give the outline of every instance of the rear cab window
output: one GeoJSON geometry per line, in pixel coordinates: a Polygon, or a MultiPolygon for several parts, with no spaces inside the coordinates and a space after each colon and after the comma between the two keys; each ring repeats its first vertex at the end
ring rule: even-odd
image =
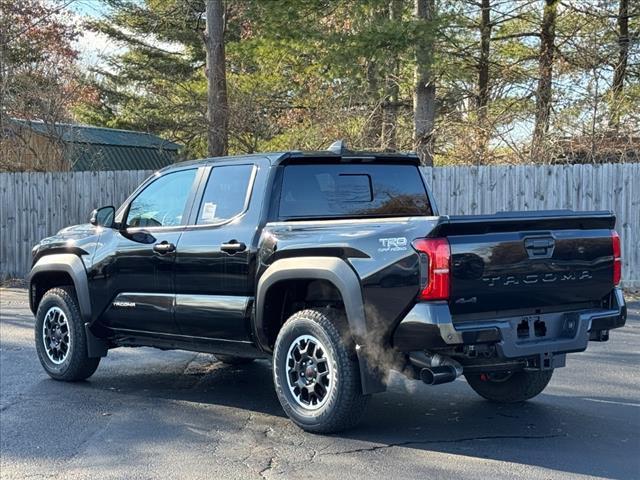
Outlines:
{"type": "Polygon", "coordinates": [[[426,188],[417,166],[408,164],[288,164],[284,168],[279,208],[279,217],[283,219],[392,217],[399,216],[429,216],[433,215],[426,188]]]}

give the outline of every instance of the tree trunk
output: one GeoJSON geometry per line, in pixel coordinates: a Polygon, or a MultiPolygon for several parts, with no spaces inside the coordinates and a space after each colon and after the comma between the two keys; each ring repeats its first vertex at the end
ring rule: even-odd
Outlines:
{"type": "Polygon", "coordinates": [[[383,113],[381,137],[381,146],[383,150],[397,150],[397,123],[399,107],[399,88],[397,74],[397,64],[393,70],[393,75],[388,74],[385,80],[385,98],[383,104],[383,113]]]}
{"type": "Polygon", "coordinates": [[[531,152],[531,158],[534,162],[546,159],[545,150],[545,137],[548,132],[552,98],[552,88],[553,68],[555,41],[555,32],[558,0],[545,0],[545,4],[541,29],[541,41],[539,59],[539,77],[537,89],[535,122],[531,152]]]}
{"type": "Polygon", "coordinates": [[[5,100],[5,96],[8,74],[8,64],[6,61],[6,42],[7,42],[5,29],[2,21],[0,24],[0,167],[5,167],[5,152],[7,149],[3,143],[8,143],[7,135],[5,133],[5,113],[6,109],[5,100]]]}
{"type": "Polygon", "coordinates": [[[481,0],[481,7],[480,30],[480,56],[478,66],[478,96],[477,100],[478,114],[478,126],[479,130],[478,141],[478,163],[485,163],[487,145],[490,138],[488,120],[488,107],[490,91],[489,82],[489,67],[490,43],[492,26],[491,21],[491,11],[490,0],[481,0]]]}
{"type": "Polygon", "coordinates": [[[618,61],[615,66],[614,75],[612,86],[613,100],[611,108],[610,126],[617,130],[619,126],[620,118],[620,110],[621,96],[627,69],[629,45],[629,21],[628,0],[620,0],[619,5],[619,11],[617,19],[618,27],[618,36],[619,56],[618,61]]]}
{"type": "Polygon", "coordinates": [[[225,12],[222,0],[206,0],[206,28],[205,32],[206,62],[208,93],[207,114],[208,130],[207,134],[208,144],[208,154],[213,157],[226,155],[228,151],[228,114],[224,34],[225,26],[225,12]]]}
{"type": "MultiPolygon", "coordinates": [[[[363,143],[366,149],[374,150],[380,147],[382,124],[382,103],[383,101],[381,93],[381,65],[379,59],[373,54],[367,61],[366,71],[367,89],[366,95],[370,106],[370,113],[365,124],[363,134],[363,143]]],[[[385,11],[382,5],[377,4],[372,6],[368,17],[369,27],[373,28],[385,19],[385,11]]]]}
{"type": "MultiPolygon", "coordinates": [[[[429,166],[433,166],[434,142],[434,129],[436,110],[436,88],[432,70],[433,58],[433,36],[422,35],[416,46],[416,60],[414,94],[414,147],[423,164],[429,166]]],[[[415,0],[415,17],[424,24],[432,23],[435,16],[435,0],[415,0]]]]}
{"type": "Polygon", "coordinates": [[[367,95],[371,107],[371,111],[364,126],[363,139],[365,150],[373,150],[378,148],[380,144],[381,122],[381,110],[379,90],[379,75],[377,62],[373,59],[370,59],[367,64],[366,76],[367,78],[367,95]]]}
{"type": "MultiPolygon", "coordinates": [[[[385,79],[385,97],[383,103],[383,114],[381,136],[381,146],[383,150],[397,150],[397,123],[399,107],[399,95],[400,91],[398,82],[399,68],[399,60],[395,55],[387,65],[385,79]]],[[[389,19],[393,22],[401,21],[403,5],[402,0],[391,0],[389,4],[389,19]]]]}

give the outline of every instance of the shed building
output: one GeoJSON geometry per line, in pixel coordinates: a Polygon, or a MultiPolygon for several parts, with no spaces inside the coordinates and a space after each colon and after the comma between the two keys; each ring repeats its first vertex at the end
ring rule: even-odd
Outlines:
{"type": "Polygon", "coordinates": [[[99,170],[155,170],[179,161],[179,151],[180,145],[153,134],[142,132],[82,125],[59,123],[52,124],[43,122],[11,119],[5,126],[2,139],[4,154],[2,167],[6,170],[72,170],[76,171],[99,170]]]}

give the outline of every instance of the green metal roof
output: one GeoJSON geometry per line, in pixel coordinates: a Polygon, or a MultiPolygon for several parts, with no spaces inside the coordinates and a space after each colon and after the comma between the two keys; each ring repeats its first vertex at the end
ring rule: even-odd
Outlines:
{"type": "Polygon", "coordinates": [[[59,139],[65,144],[66,155],[74,166],[72,170],[154,170],[170,165],[178,160],[178,150],[180,145],[149,133],[91,126],[68,124],[63,123],[47,124],[41,121],[30,121],[14,119],[13,121],[42,135],[59,139]]]}
{"type": "Polygon", "coordinates": [[[177,151],[154,148],[146,148],[110,145],[70,144],[71,149],[69,155],[74,170],[78,171],[91,170],[157,170],[174,163],[179,160],[177,156],[177,151]]]}

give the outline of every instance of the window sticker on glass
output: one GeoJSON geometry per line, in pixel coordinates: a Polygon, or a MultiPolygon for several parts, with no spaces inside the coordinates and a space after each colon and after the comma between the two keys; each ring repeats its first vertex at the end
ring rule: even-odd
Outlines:
{"type": "Polygon", "coordinates": [[[247,198],[247,192],[254,168],[253,164],[245,164],[241,165],[235,165],[217,166],[212,169],[204,192],[199,211],[197,224],[212,224],[224,222],[243,212],[247,198]]]}
{"type": "Polygon", "coordinates": [[[206,221],[211,221],[215,220],[216,216],[216,209],[217,205],[212,202],[205,202],[202,209],[201,220],[206,221]]]}

